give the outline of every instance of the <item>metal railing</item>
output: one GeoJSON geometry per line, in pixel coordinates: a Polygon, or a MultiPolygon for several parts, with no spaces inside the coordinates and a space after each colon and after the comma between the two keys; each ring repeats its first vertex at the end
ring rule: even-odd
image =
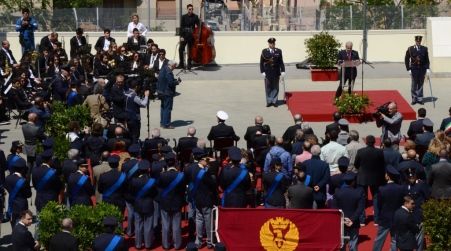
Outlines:
{"type": "MultiPolygon", "coordinates": [[[[220,3],[209,3],[205,8],[205,20],[214,30],[229,31],[263,31],[318,30],[358,30],[363,28],[363,22],[364,18],[362,5],[357,4],[345,6],[311,7],[296,7],[283,5],[269,6],[254,5],[251,1],[244,0],[240,1],[229,1],[229,5],[220,3]]],[[[130,20],[130,15],[135,12],[137,8],[80,8],[77,9],[33,10],[33,16],[37,19],[39,26],[39,31],[73,31],[80,26],[86,31],[102,31],[105,27],[115,31],[125,31],[130,20]]],[[[451,16],[451,5],[444,2],[436,5],[409,6],[368,6],[366,16],[368,29],[422,29],[426,27],[426,17],[451,16]]],[[[174,31],[179,23],[179,18],[176,13],[175,6],[166,5],[158,7],[140,15],[140,20],[150,31],[174,31]]],[[[0,31],[13,31],[19,12],[13,13],[17,16],[5,11],[0,14],[0,31]]]]}

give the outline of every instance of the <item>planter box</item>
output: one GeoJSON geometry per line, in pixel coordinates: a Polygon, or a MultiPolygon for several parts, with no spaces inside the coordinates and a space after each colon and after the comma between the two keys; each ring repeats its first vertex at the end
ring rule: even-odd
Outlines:
{"type": "Polygon", "coordinates": [[[339,80],[338,68],[333,68],[331,69],[311,69],[311,80],[314,81],[335,81],[339,80]]]}
{"type": "Polygon", "coordinates": [[[370,121],[372,121],[372,117],[371,113],[362,113],[360,114],[343,114],[343,118],[344,118],[350,122],[348,123],[362,123],[370,121]]]}

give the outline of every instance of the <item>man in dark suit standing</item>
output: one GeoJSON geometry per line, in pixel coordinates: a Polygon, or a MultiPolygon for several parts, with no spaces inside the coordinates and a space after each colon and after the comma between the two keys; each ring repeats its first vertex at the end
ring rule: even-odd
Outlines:
{"type": "Polygon", "coordinates": [[[428,48],[421,45],[422,36],[415,36],[415,45],[408,47],[405,57],[405,65],[407,70],[412,77],[411,86],[412,105],[418,103],[422,105],[424,104],[423,99],[423,86],[426,73],[428,76],[432,73],[429,68],[430,61],[429,63],[428,48]]]}
{"type": "Polygon", "coordinates": [[[14,227],[12,231],[12,251],[26,251],[39,250],[40,246],[39,242],[35,241],[31,233],[27,228],[32,224],[33,212],[26,210],[20,213],[20,220],[14,227]]]}
{"type": "Polygon", "coordinates": [[[435,136],[434,132],[433,131],[433,122],[429,119],[427,118],[423,120],[423,128],[422,126],[423,132],[421,133],[416,135],[415,142],[417,146],[422,146],[426,148],[428,147],[430,142],[435,136]]]}
{"type": "Polygon", "coordinates": [[[409,126],[407,133],[409,139],[414,140],[415,140],[417,134],[419,134],[423,133],[423,121],[426,117],[426,109],[422,107],[420,108],[419,108],[417,112],[418,116],[417,120],[412,121],[409,126]]]}
{"type": "MultiPolygon", "coordinates": [[[[377,194],[381,185],[384,184],[385,168],[384,155],[382,150],[374,147],[375,143],[375,137],[369,134],[366,138],[367,147],[358,150],[357,153],[354,164],[356,169],[358,170],[357,180],[357,184],[363,187],[367,199],[368,186],[369,187],[373,198],[373,202],[375,213],[375,224],[378,220],[377,194]]],[[[361,219],[361,223],[364,223],[364,219],[361,219]]]]}
{"type": "Polygon", "coordinates": [[[285,145],[290,145],[291,147],[291,143],[294,141],[296,134],[297,130],[301,129],[302,131],[302,125],[303,119],[301,114],[295,114],[293,117],[294,122],[295,124],[291,126],[288,127],[285,131],[282,137],[285,145]]]}
{"type": "Polygon", "coordinates": [[[5,62],[7,63],[9,67],[18,67],[20,66],[14,57],[12,52],[10,49],[10,45],[9,41],[5,40],[3,41],[2,42],[2,47],[0,51],[0,65],[3,70],[5,66],[5,62]]]}
{"type": "MultiPolygon", "coordinates": [[[[348,82],[348,93],[350,94],[353,88],[354,83],[357,75],[357,68],[355,67],[346,67],[344,68],[345,72],[343,74],[343,67],[340,71],[340,80],[339,85],[336,92],[335,97],[337,100],[342,94],[343,88],[348,82]]],[[[342,64],[354,61],[360,59],[359,56],[358,52],[352,49],[353,45],[353,43],[349,41],[345,44],[346,49],[345,50],[341,50],[338,54],[338,55],[337,59],[339,64],[342,64]]]]}
{"type": "Polygon", "coordinates": [[[111,30],[109,29],[104,29],[104,36],[100,36],[97,41],[94,47],[97,52],[108,51],[109,47],[111,43],[115,43],[115,39],[110,36],[111,30]]]}
{"type": "Polygon", "coordinates": [[[154,72],[155,72],[157,77],[163,67],[167,65],[169,61],[165,56],[166,56],[166,50],[164,49],[160,49],[158,52],[158,57],[154,62],[152,67],[153,67],[154,72]]]}
{"type": "Polygon", "coordinates": [[[317,145],[313,145],[311,149],[312,158],[301,163],[306,166],[306,173],[310,178],[310,183],[307,185],[314,189],[314,200],[318,209],[325,208],[325,203],[327,198],[326,191],[326,187],[329,182],[330,178],[330,169],[328,163],[320,159],[321,148],[317,145]]]}
{"type": "Polygon", "coordinates": [[[171,125],[171,114],[173,107],[174,96],[176,95],[176,87],[181,81],[179,77],[179,79],[175,79],[173,72],[176,66],[175,61],[170,60],[168,64],[161,69],[158,79],[157,86],[157,91],[159,96],[161,100],[160,119],[160,126],[165,129],[174,129],[174,126],[171,125]]]}
{"type": "Polygon", "coordinates": [[[277,107],[278,94],[279,90],[279,80],[280,76],[285,77],[285,68],[281,49],[275,47],[276,38],[268,38],[268,48],[263,49],[261,54],[260,61],[260,71],[265,81],[266,107],[272,106],[277,107]]]}
{"type": "Polygon", "coordinates": [[[414,217],[412,212],[415,207],[415,202],[411,196],[404,196],[404,204],[394,213],[393,222],[393,230],[395,234],[396,242],[396,248],[402,251],[410,251],[415,250],[419,247],[417,247],[416,235],[419,229],[415,222],[414,217]]]}
{"type": "Polygon", "coordinates": [[[84,34],[82,33],[84,32],[82,28],[77,28],[76,31],[76,36],[72,37],[70,41],[70,55],[71,59],[76,57],[79,56],[83,55],[83,51],[82,50],[83,46],[87,45],[86,37],[82,35],[84,34]]]}
{"type": "Polygon", "coordinates": [[[212,126],[209,133],[207,137],[208,140],[214,140],[218,138],[232,138],[236,141],[239,141],[240,137],[236,135],[232,126],[229,126],[225,124],[225,122],[229,117],[227,113],[223,111],[218,111],[216,115],[218,123],[216,126],[212,126]]]}
{"type": "Polygon", "coordinates": [[[193,45],[194,41],[193,33],[196,26],[200,27],[201,24],[198,16],[193,13],[193,5],[188,3],[187,8],[187,13],[181,17],[180,26],[180,34],[179,57],[179,63],[178,68],[183,69],[185,66],[184,58],[185,48],[188,44],[188,49],[187,53],[188,57],[186,66],[190,69],[191,67],[191,61],[190,52],[193,45]]]}
{"type": "Polygon", "coordinates": [[[22,130],[24,138],[24,151],[27,156],[27,160],[30,171],[36,159],[36,152],[37,144],[46,138],[44,134],[44,128],[36,125],[38,118],[36,113],[28,113],[28,122],[22,126],[22,130]]]}
{"type": "Polygon", "coordinates": [[[377,207],[378,207],[377,213],[378,213],[377,219],[378,229],[376,238],[374,242],[373,251],[381,251],[384,245],[384,243],[389,232],[391,237],[391,250],[395,250],[396,243],[395,242],[395,236],[391,229],[393,225],[393,220],[394,212],[402,205],[403,201],[403,197],[407,194],[407,190],[403,186],[394,182],[399,178],[399,172],[392,166],[390,165],[386,167],[386,172],[385,177],[387,181],[387,184],[382,186],[379,188],[378,199],[377,207]]]}
{"type": "Polygon", "coordinates": [[[451,164],[448,159],[448,153],[445,149],[441,149],[439,155],[440,159],[438,163],[432,165],[430,174],[428,176],[428,183],[431,187],[431,197],[438,199],[451,199],[451,164]]]}
{"type": "Polygon", "coordinates": [[[140,35],[139,29],[135,28],[133,30],[133,36],[129,37],[127,40],[127,46],[128,50],[132,51],[137,52],[139,51],[141,46],[145,46],[146,44],[145,37],[140,35]]]}
{"type": "Polygon", "coordinates": [[[49,251],[62,251],[60,250],[69,251],[77,251],[78,249],[78,242],[76,238],[70,233],[73,229],[73,221],[69,218],[64,218],[62,221],[62,231],[54,235],[51,239],[49,243],[49,251]]]}
{"type": "Polygon", "coordinates": [[[355,251],[357,250],[359,231],[360,226],[359,221],[360,215],[362,214],[365,207],[365,196],[363,191],[361,187],[355,187],[355,182],[356,176],[354,172],[349,172],[344,175],[343,179],[344,183],[342,187],[338,189],[334,195],[333,202],[333,207],[342,210],[345,218],[344,219],[345,228],[344,229],[345,235],[350,237],[349,243],[349,247],[350,251],[355,251]]]}
{"type": "Polygon", "coordinates": [[[253,126],[249,126],[246,130],[244,137],[247,143],[247,149],[248,149],[252,148],[255,136],[256,136],[257,131],[263,132],[263,117],[258,115],[258,116],[255,117],[254,121],[255,125],[253,126]]]}
{"type": "Polygon", "coordinates": [[[288,188],[289,208],[298,209],[313,209],[313,189],[306,184],[306,177],[307,179],[306,170],[306,166],[304,165],[295,167],[296,178],[297,182],[293,185],[288,188]]]}

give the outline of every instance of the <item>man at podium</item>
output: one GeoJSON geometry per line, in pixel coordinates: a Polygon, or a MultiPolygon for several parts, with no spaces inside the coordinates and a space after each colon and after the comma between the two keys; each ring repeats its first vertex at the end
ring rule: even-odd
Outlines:
{"type": "Polygon", "coordinates": [[[341,96],[343,89],[347,84],[348,88],[348,93],[351,93],[357,74],[357,70],[356,65],[354,62],[360,59],[357,51],[353,50],[352,51],[353,43],[349,41],[345,45],[346,50],[341,50],[338,54],[337,60],[339,65],[341,66],[340,73],[339,75],[340,79],[339,85],[336,92],[335,99],[337,99],[341,96]]]}

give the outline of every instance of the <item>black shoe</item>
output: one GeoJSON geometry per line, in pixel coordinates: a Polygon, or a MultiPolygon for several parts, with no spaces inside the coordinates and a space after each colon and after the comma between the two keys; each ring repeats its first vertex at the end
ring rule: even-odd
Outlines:
{"type": "Polygon", "coordinates": [[[273,104],[270,103],[265,106],[268,107],[269,107],[273,104]]]}
{"type": "Polygon", "coordinates": [[[179,65],[175,68],[178,69],[184,69],[184,66],[183,65],[179,65]]]}
{"type": "Polygon", "coordinates": [[[274,108],[275,107],[278,107],[278,104],[277,103],[273,103],[274,108]]]}
{"type": "Polygon", "coordinates": [[[411,104],[411,105],[415,105],[417,102],[416,101],[412,101],[411,104]]]}
{"type": "Polygon", "coordinates": [[[418,101],[420,102],[416,102],[419,103],[420,105],[424,105],[424,102],[422,101],[418,101]]]}

